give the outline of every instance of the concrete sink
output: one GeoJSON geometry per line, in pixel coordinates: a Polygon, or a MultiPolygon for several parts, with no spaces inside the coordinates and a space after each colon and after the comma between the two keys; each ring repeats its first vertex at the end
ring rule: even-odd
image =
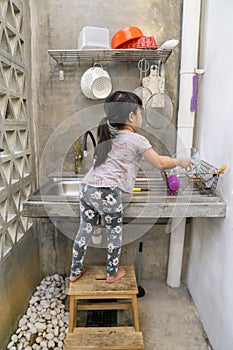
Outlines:
{"type": "MultiPolygon", "coordinates": [[[[82,177],[76,177],[60,178],[54,177],[49,180],[45,185],[38,189],[29,196],[29,200],[34,201],[63,201],[61,200],[70,201],[76,201],[79,194],[79,190],[81,181],[82,181],[82,177]]],[[[138,191],[143,192],[147,192],[147,191],[156,189],[156,179],[152,178],[138,177],[136,180],[135,187],[138,191]]],[[[134,196],[135,195],[139,192],[135,192],[134,196]]]]}

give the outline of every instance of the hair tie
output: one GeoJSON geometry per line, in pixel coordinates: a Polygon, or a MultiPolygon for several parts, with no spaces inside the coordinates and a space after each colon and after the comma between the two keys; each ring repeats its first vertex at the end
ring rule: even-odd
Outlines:
{"type": "Polygon", "coordinates": [[[115,129],[116,128],[112,126],[109,121],[107,117],[106,122],[107,126],[111,129],[115,129]]]}

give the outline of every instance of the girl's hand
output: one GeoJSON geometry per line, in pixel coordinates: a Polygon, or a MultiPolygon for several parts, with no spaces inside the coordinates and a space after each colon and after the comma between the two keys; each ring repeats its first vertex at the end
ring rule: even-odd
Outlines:
{"type": "Polygon", "coordinates": [[[191,159],[187,158],[177,158],[176,161],[177,165],[183,167],[181,168],[185,168],[187,170],[191,170],[191,169],[194,164],[194,163],[191,159]]]}

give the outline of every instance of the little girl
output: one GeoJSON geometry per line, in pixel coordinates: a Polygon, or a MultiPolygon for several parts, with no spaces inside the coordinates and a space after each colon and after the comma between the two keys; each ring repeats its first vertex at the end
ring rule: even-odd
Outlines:
{"type": "Polygon", "coordinates": [[[80,226],[73,245],[73,253],[70,277],[71,282],[76,281],[86,271],[83,267],[83,262],[88,244],[98,220],[100,214],[107,230],[107,272],[106,283],[112,283],[125,276],[126,272],[123,268],[118,268],[121,250],[123,217],[123,208],[121,196],[121,192],[132,193],[137,174],[139,167],[139,163],[142,157],[156,168],[163,169],[169,169],[178,166],[185,168],[192,167],[192,160],[185,158],[179,158],[175,159],[165,156],[160,156],[153,150],[151,145],[146,138],[137,133],[141,126],[142,122],[142,102],[138,96],[131,92],[117,91],[106,99],[104,106],[106,117],[101,120],[97,130],[98,142],[95,150],[94,159],[94,165],[83,179],[80,188],[80,226]]]}

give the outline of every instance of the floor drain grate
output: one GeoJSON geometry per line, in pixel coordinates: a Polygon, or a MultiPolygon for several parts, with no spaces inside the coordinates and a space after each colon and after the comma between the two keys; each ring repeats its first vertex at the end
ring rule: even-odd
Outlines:
{"type": "Polygon", "coordinates": [[[112,327],[117,326],[117,310],[88,310],[87,314],[86,327],[112,327]]]}

